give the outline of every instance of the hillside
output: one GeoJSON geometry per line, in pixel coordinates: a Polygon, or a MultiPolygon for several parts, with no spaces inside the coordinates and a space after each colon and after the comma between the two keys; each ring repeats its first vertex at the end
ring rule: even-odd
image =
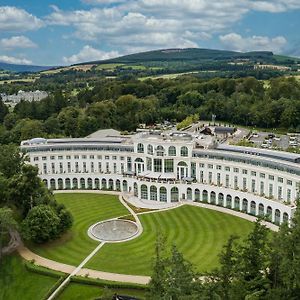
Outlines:
{"type": "Polygon", "coordinates": [[[27,65],[11,64],[0,62],[0,70],[15,72],[38,72],[46,70],[53,68],[54,67],[47,66],[43,66],[27,65]]]}
{"type": "Polygon", "coordinates": [[[222,61],[228,61],[226,62],[237,60],[248,60],[252,62],[271,63],[283,63],[287,62],[290,63],[296,60],[300,62],[300,59],[291,58],[286,56],[275,56],[272,52],[266,51],[256,51],[244,53],[240,52],[221,50],[217,50],[194,48],[189,48],[185,49],[167,49],[151,51],[127,55],[108,60],[87,62],[80,64],[93,64],[122,63],[126,64],[131,63],[152,62],[193,61],[203,62],[222,61]]]}

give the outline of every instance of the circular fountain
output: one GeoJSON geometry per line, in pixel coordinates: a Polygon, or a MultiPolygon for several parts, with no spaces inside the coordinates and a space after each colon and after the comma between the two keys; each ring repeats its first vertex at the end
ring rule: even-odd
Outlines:
{"type": "Polygon", "coordinates": [[[91,226],[88,231],[89,236],[94,239],[99,241],[108,242],[119,242],[129,240],[136,236],[139,232],[139,228],[135,222],[129,220],[117,219],[110,220],[99,222],[91,226]]]}

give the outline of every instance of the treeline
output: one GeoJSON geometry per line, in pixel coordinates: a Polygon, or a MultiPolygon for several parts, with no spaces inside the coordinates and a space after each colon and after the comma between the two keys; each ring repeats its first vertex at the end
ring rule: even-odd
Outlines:
{"type": "Polygon", "coordinates": [[[218,78],[207,80],[201,79],[190,76],[184,76],[176,79],[138,80],[125,80],[103,79],[92,89],[84,89],[75,95],[58,91],[53,93],[47,98],[39,102],[19,102],[11,113],[0,101],[0,143],[12,142],[17,143],[21,140],[39,136],[43,137],[56,136],[70,136],[75,137],[84,136],[98,129],[111,127],[124,131],[130,131],[135,130],[139,123],[152,124],[166,120],[180,122],[189,116],[197,114],[201,120],[211,120],[211,114],[215,114],[218,121],[223,121],[241,125],[269,128],[282,128],[292,131],[300,131],[300,84],[295,78],[276,78],[264,83],[253,78],[226,79],[218,78]]]}
{"type": "Polygon", "coordinates": [[[252,231],[245,240],[241,241],[235,236],[230,237],[219,256],[220,267],[209,273],[203,274],[197,273],[193,267],[174,246],[170,254],[165,250],[163,240],[159,239],[156,246],[156,253],[151,281],[149,285],[150,291],[147,299],[204,299],[237,300],[241,299],[262,300],[294,300],[299,299],[300,291],[300,212],[299,203],[290,228],[286,223],[281,226],[279,232],[270,232],[260,221],[256,222],[252,231]]]}
{"type": "MultiPolygon", "coordinates": [[[[52,193],[46,187],[38,176],[38,168],[26,163],[26,158],[20,153],[18,148],[12,145],[2,145],[0,148],[0,209],[3,213],[0,222],[4,222],[6,217],[13,215],[18,222],[18,226],[23,237],[28,240],[38,243],[43,243],[57,238],[72,226],[73,220],[72,216],[64,205],[57,203],[52,193]]],[[[3,233],[0,229],[0,235],[3,233]]]]}

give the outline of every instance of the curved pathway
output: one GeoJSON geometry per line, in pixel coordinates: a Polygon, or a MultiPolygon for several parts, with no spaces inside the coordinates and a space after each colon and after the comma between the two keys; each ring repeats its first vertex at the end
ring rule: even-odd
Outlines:
{"type": "MultiPolygon", "coordinates": [[[[34,253],[23,245],[18,246],[18,253],[25,259],[29,261],[33,260],[38,265],[61,272],[70,274],[66,280],[65,284],[67,284],[71,276],[77,275],[84,276],[88,275],[91,278],[130,283],[141,284],[148,284],[150,280],[150,276],[143,276],[122,274],[105,272],[91,269],[83,268],[87,261],[93,257],[101,248],[106,243],[100,243],[88,257],[77,267],[70,265],[57,262],[40,256],[34,253]]],[[[209,209],[236,216],[250,221],[255,222],[258,218],[243,213],[222,207],[208,204],[184,201],[170,205],[159,206],[155,203],[147,201],[147,203],[140,201],[134,197],[130,197],[128,194],[124,194],[125,202],[123,198],[122,193],[110,191],[99,191],[91,190],[83,191],[79,190],[73,191],[58,191],[53,193],[90,193],[107,194],[118,195],[120,201],[128,210],[133,216],[139,228],[139,235],[142,233],[143,229],[142,225],[137,215],[145,214],[174,209],[183,205],[190,205],[209,209]],[[136,213],[126,202],[137,207],[155,209],[151,211],[136,213]]],[[[278,231],[278,226],[268,222],[262,222],[265,226],[274,231],[278,231]]]]}

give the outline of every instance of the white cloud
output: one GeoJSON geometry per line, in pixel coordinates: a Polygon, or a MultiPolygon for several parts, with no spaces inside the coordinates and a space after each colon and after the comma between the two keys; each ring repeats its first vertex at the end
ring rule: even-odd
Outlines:
{"type": "Polygon", "coordinates": [[[96,49],[88,45],[85,45],[80,51],[80,52],[69,57],[63,57],[64,62],[69,64],[73,64],[81,62],[85,62],[97,60],[104,60],[112,58],[119,56],[119,53],[116,51],[111,51],[107,52],[99,50],[96,49]]]}
{"type": "Polygon", "coordinates": [[[20,9],[16,7],[10,6],[0,6],[0,32],[3,31],[5,32],[10,31],[19,31],[17,32],[24,31],[33,30],[41,28],[43,25],[43,21],[23,9],[20,9]]]}
{"type": "Polygon", "coordinates": [[[38,46],[28,38],[24,36],[14,36],[9,38],[4,38],[0,40],[0,47],[4,48],[5,49],[24,48],[34,48],[38,46]]]}
{"type": "Polygon", "coordinates": [[[83,0],[81,1],[87,4],[97,5],[97,4],[101,5],[112,4],[124,3],[129,0],[83,0]]]}
{"type": "Polygon", "coordinates": [[[283,36],[279,36],[272,38],[265,36],[256,36],[254,35],[250,37],[242,37],[241,35],[234,33],[230,33],[219,37],[221,42],[227,49],[239,51],[243,51],[266,50],[273,51],[280,54],[287,42],[287,41],[283,36]]]}
{"type": "Polygon", "coordinates": [[[21,64],[28,65],[32,64],[32,61],[25,58],[19,58],[11,56],[1,55],[0,56],[0,62],[2,62],[10,64],[21,64]]]}

